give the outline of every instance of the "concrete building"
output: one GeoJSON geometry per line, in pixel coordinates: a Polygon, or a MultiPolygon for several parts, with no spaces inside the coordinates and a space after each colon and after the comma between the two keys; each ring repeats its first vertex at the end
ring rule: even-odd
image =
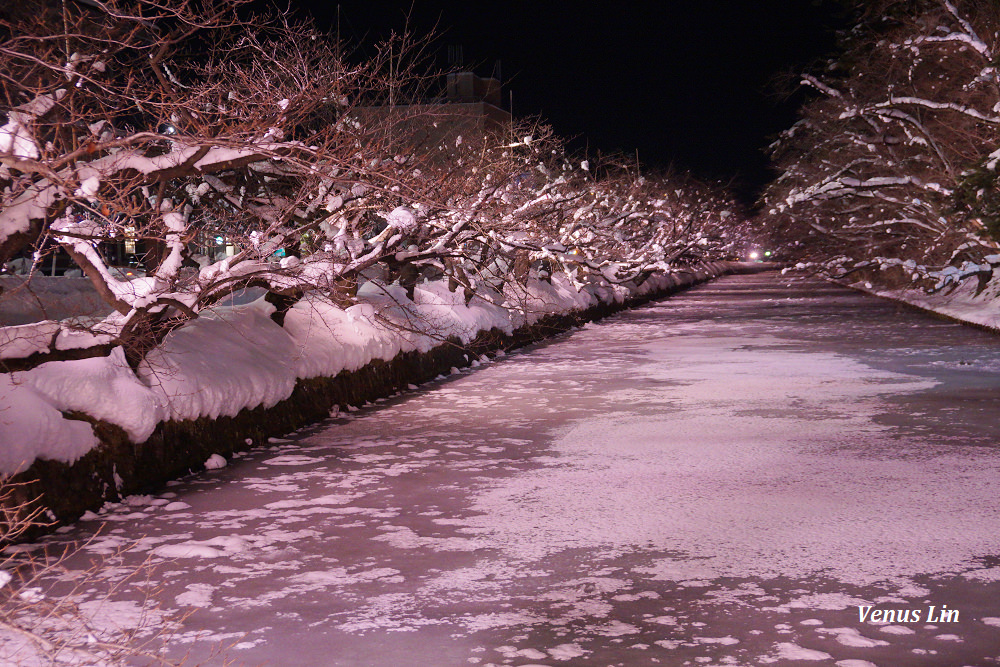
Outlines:
{"type": "Polygon", "coordinates": [[[511,114],[502,108],[501,82],[493,77],[483,78],[472,72],[459,72],[447,75],[444,103],[450,108],[464,111],[464,115],[477,119],[482,123],[482,127],[486,128],[491,125],[504,129],[510,128],[511,114]]]}

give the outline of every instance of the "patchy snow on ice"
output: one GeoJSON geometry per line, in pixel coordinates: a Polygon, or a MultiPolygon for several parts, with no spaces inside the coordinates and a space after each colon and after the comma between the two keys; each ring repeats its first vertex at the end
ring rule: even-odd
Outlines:
{"type": "Polygon", "coordinates": [[[130,600],[90,600],[70,599],[61,609],[61,613],[47,614],[41,609],[28,608],[15,620],[41,637],[41,643],[15,631],[8,625],[0,629],[0,664],[21,667],[51,667],[53,656],[58,655],[60,664],[83,667],[111,665],[115,652],[114,644],[124,644],[130,641],[148,641],[158,635],[176,629],[176,620],[152,606],[130,600]],[[53,644],[44,643],[54,639],[53,644]]]}
{"type": "Polygon", "coordinates": [[[270,458],[261,462],[265,465],[274,466],[303,466],[312,464],[322,462],[322,458],[303,455],[290,454],[270,458]]]}
{"type": "Polygon", "coordinates": [[[564,643],[546,650],[552,658],[556,660],[560,660],[564,661],[585,656],[587,652],[574,643],[564,643]]]}
{"type": "Polygon", "coordinates": [[[795,597],[785,605],[790,609],[837,610],[844,610],[870,604],[870,601],[842,593],[813,593],[795,597]]]}
{"type": "Polygon", "coordinates": [[[171,545],[167,545],[156,548],[153,552],[155,555],[170,559],[191,558],[217,558],[225,555],[225,551],[203,544],[187,543],[189,544],[171,545]]]}
{"type": "Polygon", "coordinates": [[[215,587],[209,584],[205,584],[195,583],[186,585],[187,592],[175,596],[175,602],[178,606],[185,607],[198,607],[207,608],[212,606],[212,596],[215,591],[215,587]]]}
{"type": "Polygon", "coordinates": [[[355,572],[350,572],[345,568],[341,567],[326,571],[313,571],[291,577],[290,581],[305,583],[317,587],[343,586],[354,585],[364,582],[379,580],[389,583],[401,583],[406,579],[400,575],[399,570],[392,568],[376,568],[355,572]]]}
{"type": "Polygon", "coordinates": [[[819,628],[816,632],[832,635],[836,638],[836,641],[846,646],[861,648],[869,648],[879,646],[887,646],[890,642],[870,638],[862,635],[856,628],[842,627],[840,628],[819,628]]]}
{"type": "MultiPolygon", "coordinates": [[[[929,377],[888,370],[745,326],[737,333],[686,313],[666,326],[654,307],[583,328],[562,343],[542,345],[396,401],[334,417],[324,427],[273,441],[237,460],[221,475],[203,475],[171,488],[176,495],[130,497],[89,520],[101,520],[112,530],[85,547],[86,556],[114,553],[131,544],[130,559],[151,556],[161,573],[153,582],[175,608],[191,612],[191,630],[174,643],[185,651],[233,634],[245,662],[280,662],[283,641],[314,657],[337,649],[371,657],[372,665],[407,664],[398,658],[432,650],[437,664],[656,664],[765,664],[789,660],[863,665],[854,656],[909,655],[911,647],[943,652],[987,644],[1000,619],[970,617],[961,628],[859,625],[857,605],[916,604],[931,594],[912,580],[924,572],[947,576],[975,566],[975,558],[998,551],[997,455],[992,450],[906,434],[878,419],[908,397],[924,395],[935,386],[929,377]]],[[[964,586],[990,585],[953,576],[964,586]]]]}
{"type": "Polygon", "coordinates": [[[828,660],[832,658],[830,654],[822,651],[804,648],[793,643],[785,642],[776,645],[778,657],[787,660],[812,661],[817,661],[828,660]]]}
{"type": "Polygon", "coordinates": [[[213,454],[205,461],[204,466],[206,470],[216,470],[224,468],[228,465],[227,460],[222,456],[218,454],[213,454]]]}
{"type": "MultiPolygon", "coordinates": [[[[877,370],[845,357],[784,351],[776,340],[770,349],[743,350],[743,338],[699,340],[688,350],[686,339],[676,338],[667,345],[647,347],[658,362],[646,366],[648,378],[683,383],[682,389],[657,389],[674,408],[664,415],[631,414],[580,420],[554,442],[563,464],[519,475],[478,496],[474,507],[482,513],[471,520],[512,557],[529,561],[569,548],[631,549],[642,544],[659,544],[687,556],[673,563],[660,563],[642,571],[661,579],[803,576],[826,571],[842,581],[860,584],[955,568],[990,549],[1000,528],[994,482],[1000,468],[1000,456],[988,451],[975,459],[930,447],[920,462],[880,455],[898,448],[858,405],[877,411],[880,395],[919,391],[934,386],[925,380],[877,370]],[[789,405],[798,406],[786,415],[753,413],[789,405]],[[738,411],[724,403],[724,396],[745,396],[738,411]],[[855,441],[830,446],[842,432],[850,432],[855,441]],[[805,424],[797,416],[810,411],[822,416],[805,424]],[[948,481],[958,476],[964,483],[957,487],[948,481]]],[[[642,393],[632,389],[618,404],[635,403],[642,393]]]]}

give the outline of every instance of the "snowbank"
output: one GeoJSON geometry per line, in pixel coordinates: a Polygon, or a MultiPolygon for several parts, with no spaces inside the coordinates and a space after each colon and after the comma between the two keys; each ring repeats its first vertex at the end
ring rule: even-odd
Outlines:
{"type": "Polygon", "coordinates": [[[11,473],[26,469],[35,459],[51,459],[69,462],[74,462],[99,443],[88,422],[65,419],[52,400],[29,385],[16,382],[12,375],[2,374],[0,378],[0,444],[0,470],[11,473]]]}
{"type": "Polygon", "coordinates": [[[30,371],[11,374],[15,383],[31,389],[60,411],[77,411],[122,427],[133,442],[141,442],[150,436],[158,423],[166,416],[163,400],[140,381],[128,366],[122,348],[115,348],[109,356],[86,359],[45,363],[30,371]]]}
{"type": "Polygon", "coordinates": [[[869,283],[859,282],[847,285],[855,289],[898,301],[963,322],[1000,331],[1000,279],[994,277],[977,295],[978,280],[971,277],[964,280],[953,289],[947,289],[931,294],[919,289],[881,290],[874,287],[869,283]]]}
{"type": "MultiPolygon", "coordinates": [[[[205,417],[233,416],[246,407],[272,406],[290,395],[296,380],[294,365],[295,346],[290,336],[269,318],[275,308],[261,299],[249,305],[224,308],[208,313],[170,335],[164,343],[149,353],[138,369],[138,377],[157,396],[169,419],[181,420],[205,417]]],[[[118,418],[106,420],[119,424],[118,418]]]]}
{"type": "MultiPolygon", "coordinates": [[[[484,332],[493,330],[509,335],[548,316],[564,315],[603,305],[622,305],[629,297],[660,292],[683,282],[677,276],[655,275],[636,288],[592,278],[581,284],[561,272],[548,281],[532,278],[526,286],[501,294],[484,290],[467,301],[463,290],[449,291],[446,280],[417,284],[411,301],[402,287],[370,281],[359,288],[357,305],[342,309],[319,295],[310,295],[291,307],[280,326],[270,318],[275,308],[261,298],[249,304],[222,306],[170,334],[166,341],[148,354],[135,373],[127,365],[121,348],[106,357],[45,363],[31,370],[0,375],[0,472],[21,472],[37,458],[73,463],[99,442],[88,422],[67,417],[64,413],[77,413],[121,427],[132,443],[144,443],[162,423],[234,417],[246,409],[269,408],[290,397],[302,380],[334,377],[344,371],[356,371],[376,360],[390,361],[405,352],[425,353],[452,339],[467,345],[484,332]]],[[[21,339],[26,346],[51,337],[60,331],[56,322],[1,329],[5,332],[31,330],[32,336],[21,339]]],[[[713,270],[685,276],[684,284],[724,272],[718,264],[713,270]]]]}

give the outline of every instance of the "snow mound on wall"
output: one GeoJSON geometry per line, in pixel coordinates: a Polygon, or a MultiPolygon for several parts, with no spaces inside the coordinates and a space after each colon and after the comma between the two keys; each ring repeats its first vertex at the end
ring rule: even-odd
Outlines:
{"type": "Polygon", "coordinates": [[[425,324],[444,337],[456,337],[464,343],[470,342],[481,332],[495,328],[510,334],[514,329],[511,312],[495,303],[502,297],[498,293],[476,295],[466,304],[463,290],[449,291],[447,281],[425,282],[414,289],[414,300],[419,316],[425,324]]]}
{"type": "Polygon", "coordinates": [[[557,273],[551,277],[551,282],[533,278],[528,281],[526,289],[508,286],[506,293],[507,302],[516,314],[514,325],[533,324],[546,315],[560,313],[577,309],[585,309],[597,304],[598,300],[590,291],[576,288],[564,273],[557,273]]]}
{"type": "Polygon", "coordinates": [[[344,370],[355,371],[375,359],[390,360],[401,352],[427,352],[451,336],[469,344],[480,332],[496,328],[510,334],[515,328],[509,311],[476,294],[466,306],[464,292],[450,292],[445,281],[424,282],[415,287],[413,300],[409,299],[404,289],[397,285],[384,285],[371,280],[360,287],[357,297],[363,302],[343,310],[320,295],[309,295],[293,306],[285,316],[284,327],[298,348],[294,358],[298,378],[333,376],[344,370]]]}
{"type": "Polygon", "coordinates": [[[14,381],[12,375],[0,374],[0,472],[13,473],[26,469],[36,458],[74,462],[99,443],[89,423],[65,419],[49,399],[31,387],[14,381]]]}
{"type": "Polygon", "coordinates": [[[59,411],[81,411],[93,417],[121,426],[133,442],[142,442],[148,438],[165,415],[160,398],[138,380],[126,362],[123,350],[119,346],[109,356],[78,360],[50,362],[40,365],[30,371],[12,374],[14,381],[32,388],[48,400],[59,411]]]}
{"type": "Polygon", "coordinates": [[[62,328],[59,322],[50,320],[17,326],[0,327],[0,359],[7,358],[22,358],[30,355],[48,350],[54,337],[58,335],[62,328]]]}
{"type": "MultiPolygon", "coordinates": [[[[469,344],[480,332],[496,329],[509,333],[546,315],[586,309],[599,303],[622,302],[632,292],[642,293],[677,284],[671,276],[655,277],[640,286],[614,284],[595,276],[582,283],[559,272],[548,281],[532,278],[526,286],[508,286],[502,295],[482,285],[467,304],[465,290],[448,291],[448,280],[426,281],[416,286],[411,301],[403,287],[370,281],[358,288],[358,304],[343,309],[318,294],[309,294],[288,310],[282,327],[271,319],[274,307],[261,298],[250,303],[219,306],[178,329],[148,355],[133,375],[119,347],[109,357],[45,363],[30,371],[0,377],[0,472],[16,472],[38,457],[72,462],[98,444],[88,423],[65,419],[59,411],[78,411],[122,427],[134,443],[146,440],[161,421],[234,416],[246,408],[270,407],[291,396],[298,379],[336,376],[340,371],[356,371],[375,359],[390,360],[405,351],[426,352],[452,337],[469,344]]],[[[0,345],[6,353],[43,351],[56,336],[58,350],[104,341],[92,335],[61,330],[58,322],[47,321],[21,327],[0,327],[0,345]]]]}
{"type": "Polygon", "coordinates": [[[325,376],[334,376],[343,370],[353,371],[362,367],[370,361],[399,348],[398,342],[394,343],[385,328],[377,326],[374,310],[369,304],[360,304],[342,309],[318,295],[308,295],[289,309],[284,321],[284,329],[295,347],[295,351],[291,358],[296,376],[302,378],[325,376]]]}
{"type": "Polygon", "coordinates": [[[274,307],[261,299],[251,304],[219,309],[205,313],[196,320],[175,331],[139,365],[138,375],[159,398],[168,419],[183,420],[203,417],[234,416],[244,408],[271,407],[292,394],[296,379],[294,359],[297,350],[289,334],[269,318],[274,307]]]}

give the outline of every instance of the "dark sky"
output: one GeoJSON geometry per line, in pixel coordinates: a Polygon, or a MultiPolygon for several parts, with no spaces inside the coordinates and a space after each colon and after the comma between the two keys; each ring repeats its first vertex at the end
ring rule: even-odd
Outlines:
{"type": "Polygon", "coordinates": [[[746,197],[769,178],[762,150],[769,137],[794,122],[794,101],[781,104],[766,92],[770,81],[780,71],[796,71],[834,49],[833,29],[838,26],[834,0],[664,0],[642,4],[631,0],[592,2],[503,1],[385,2],[358,0],[299,0],[293,4],[310,12],[322,26],[334,30],[339,5],[341,35],[357,43],[404,27],[409,12],[411,25],[420,33],[438,26],[439,66],[446,66],[448,46],[461,45],[465,63],[488,75],[499,62],[507,102],[512,91],[515,115],[542,114],[575,148],[634,154],[636,148],[643,163],[656,166],[674,164],[708,178],[735,179],[746,197]]]}

